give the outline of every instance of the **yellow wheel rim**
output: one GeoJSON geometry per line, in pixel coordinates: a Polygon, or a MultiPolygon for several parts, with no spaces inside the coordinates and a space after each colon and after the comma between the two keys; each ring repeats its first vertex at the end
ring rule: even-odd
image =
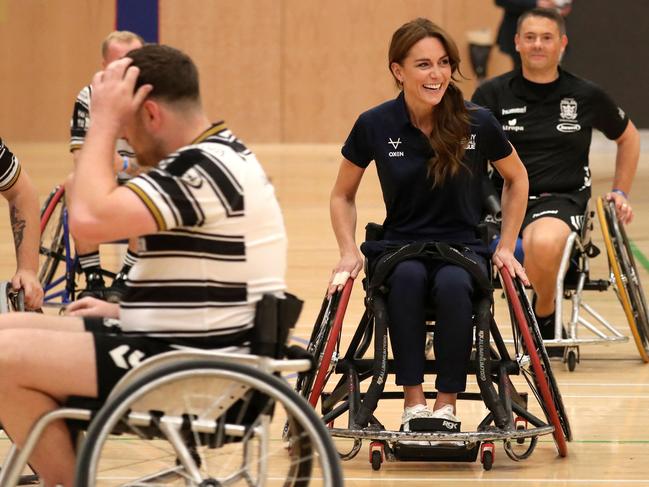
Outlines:
{"type": "Polygon", "coordinates": [[[597,197],[597,212],[601,230],[609,261],[609,265],[613,272],[618,292],[618,296],[623,308],[637,348],[643,361],[649,363],[649,356],[646,351],[638,330],[633,311],[626,288],[623,281],[619,263],[612,243],[610,231],[605,214],[604,203],[601,197],[597,197]]]}

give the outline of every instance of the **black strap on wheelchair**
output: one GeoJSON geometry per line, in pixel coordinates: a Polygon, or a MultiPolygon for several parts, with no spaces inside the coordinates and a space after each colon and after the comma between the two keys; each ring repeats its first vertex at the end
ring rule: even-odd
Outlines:
{"type": "Polygon", "coordinates": [[[384,285],[388,277],[398,263],[407,260],[417,259],[425,262],[440,261],[460,266],[469,272],[475,284],[476,296],[480,298],[480,302],[485,302],[488,311],[493,289],[486,275],[478,263],[463,255],[461,251],[454,247],[445,243],[435,242],[431,243],[415,243],[402,246],[395,245],[394,249],[388,247],[387,251],[378,256],[368,288],[368,305],[372,310],[374,317],[375,334],[374,347],[373,377],[366,393],[353,419],[354,426],[363,428],[367,425],[371,416],[377,407],[378,401],[383,391],[387,375],[387,332],[389,320],[384,295],[385,289],[384,285]]]}
{"type": "Polygon", "coordinates": [[[406,260],[440,261],[459,266],[466,270],[471,276],[476,286],[475,292],[481,295],[491,294],[493,288],[484,271],[478,263],[466,256],[457,247],[441,242],[421,242],[401,246],[395,245],[394,248],[388,247],[386,251],[378,258],[374,267],[368,290],[373,291],[379,289],[383,286],[396,265],[406,260]]]}
{"type": "Polygon", "coordinates": [[[303,306],[303,301],[289,293],[285,293],[284,298],[279,298],[273,295],[265,294],[256,306],[254,325],[251,338],[251,350],[253,354],[277,358],[285,357],[286,351],[286,344],[290,331],[295,325],[303,306]]]}

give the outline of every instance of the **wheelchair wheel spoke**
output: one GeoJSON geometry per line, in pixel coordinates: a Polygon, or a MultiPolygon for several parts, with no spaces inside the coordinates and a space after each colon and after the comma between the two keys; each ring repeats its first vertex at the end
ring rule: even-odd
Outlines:
{"type": "Polygon", "coordinates": [[[96,481],[96,485],[134,485],[133,480],[145,485],[216,485],[230,486],[285,485],[298,486],[317,485],[332,487],[343,484],[337,456],[324,426],[310,406],[281,379],[261,372],[251,367],[228,363],[201,362],[177,364],[153,372],[127,387],[98,413],[88,432],[88,440],[79,454],[78,485],[85,485],[80,479],[96,481]],[[130,444],[125,440],[114,440],[109,435],[117,426],[129,435],[130,444]],[[286,422],[289,427],[284,441],[282,428],[286,422]],[[121,448],[112,448],[117,443],[121,448]]]}

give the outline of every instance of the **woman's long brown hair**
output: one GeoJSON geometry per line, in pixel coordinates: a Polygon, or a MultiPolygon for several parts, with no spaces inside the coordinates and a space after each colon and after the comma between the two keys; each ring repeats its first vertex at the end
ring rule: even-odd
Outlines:
{"type": "MultiPolygon", "coordinates": [[[[392,63],[402,64],[413,45],[422,39],[432,36],[441,42],[449,58],[452,71],[451,80],[441,101],[433,111],[433,129],[429,139],[435,155],[428,161],[428,172],[433,181],[433,187],[443,183],[447,178],[455,175],[464,165],[462,161],[470,132],[470,120],[468,112],[465,106],[462,92],[454,82],[458,81],[456,74],[463,76],[459,69],[460,59],[457,46],[450,36],[441,28],[426,18],[417,18],[403,25],[393,34],[389,49],[389,69],[393,76],[392,63]]],[[[395,76],[396,83],[400,90],[404,87],[395,76]]]]}

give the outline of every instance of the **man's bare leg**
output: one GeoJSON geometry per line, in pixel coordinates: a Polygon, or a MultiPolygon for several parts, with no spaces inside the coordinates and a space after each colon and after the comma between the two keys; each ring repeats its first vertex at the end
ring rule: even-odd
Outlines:
{"type": "Polygon", "coordinates": [[[566,223],[556,218],[545,217],[535,221],[526,227],[523,233],[523,246],[525,255],[524,264],[526,271],[537,297],[535,309],[538,316],[543,317],[551,315],[555,309],[555,293],[557,276],[566,241],[571,231],[566,223]]]}
{"type": "MultiPolygon", "coordinates": [[[[96,397],[97,392],[94,344],[92,335],[81,331],[83,327],[80,318],[56,317],[24,313],[14,313],[0,316],[0,421],[10,437],[19,447],[23,445],[28,432],[36,420],[44,414],[60,407],[69,395],[96,397]],[[49,321],[49,329],[44,329],[45,321],[49,321]]],[[[47,428],[30,458],[30,463],[48,487],[60,484],[66,486],[73,486],[75,454],[69,432],[64,422],[60,421],[47,428]]]]}

